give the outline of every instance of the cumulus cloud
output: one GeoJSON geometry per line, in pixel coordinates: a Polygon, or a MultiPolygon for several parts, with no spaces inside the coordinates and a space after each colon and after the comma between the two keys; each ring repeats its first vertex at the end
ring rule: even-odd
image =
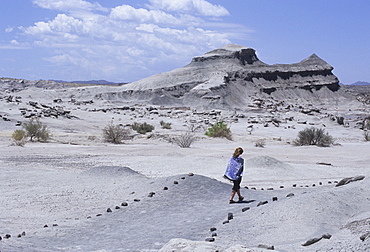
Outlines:
{"type": "Polygon", "coordinates": [[[229,15],[229,13],[225,7],[218,5],[214,5],[204,0],[150,0],[150,7],[155,9],[159,9],[172,12],[176,12],[197,13],[198,15],[207,16],[220,17],[229,15]]]}
{"type": "Polygon", "coordinates": [[[55,55],[45,59],[58,66],[65,66],[61,69],[71,69],[67,74],[72,75],[78,73],[85,76],[91,74],[87,78],[93,78],[92,73],[100,79],[130,81],[185,65],[195,56],[229,43],[232,35],[218,21],[208,20],[209,17],[219,17],[229,14],[224,7],[213,5],[203,0],[174,0],[169,1],[150,0],[146,8],[136,8],[126,4],[111,8],[106,12],[95,12],[99,10],[108,10],[97,3],[93,3],[82,0],[34,0],[35,4],[40,7],[60,11],[52,20],[36,22],[33,26],[19,27],[34,46],[45,48],[55,51],[55,55]],[[189,14],[196,11],[196,16],[189,14]],[[83,10],[84,15],[80,15],[83,10]]]}
{"type": "Polygon", "coordinates": [[[66,11],[72,11],[79,10],[92,11],[94,10],[107,11],[107,8],[103,8],[99,3],[95,2],[96,3],[91,3],[87,1],[81,0],[33,0],[33,3],[38,6],[42,8],[53,10],[66,11]]]}

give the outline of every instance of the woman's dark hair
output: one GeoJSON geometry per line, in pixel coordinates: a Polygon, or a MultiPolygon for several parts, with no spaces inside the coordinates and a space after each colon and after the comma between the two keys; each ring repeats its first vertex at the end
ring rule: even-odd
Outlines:
{"type": "Polygon", "coordinates": [[[236,148],[233,154],[233,157],[236,158],[242,154],[243,153],[243,149],[241,147],[237,147],[239,148],[236,148]]]}

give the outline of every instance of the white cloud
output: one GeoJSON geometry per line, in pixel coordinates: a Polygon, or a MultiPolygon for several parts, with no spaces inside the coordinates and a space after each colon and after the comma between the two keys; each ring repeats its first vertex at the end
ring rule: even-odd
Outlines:
{"type": "Polygon", "coordinates": [[[155,9],[159,9],[172,12],[198,13],[198,15],[207,16],[217,17],[226,16],[230,14],[225,7],[218,5],[214,5],[204,0],[150,0],[149,2],[151,3],[150,7],[155,9]]]}
{"type": "Polygon", "coordinates": [[[12,27],[7,27],[5,30],[6,33],[9,33],[13,31],[15,29],[12,27]]]}
{"type": "Polygon", "coordinates": [[[208,16],[218,17],[229,14],[224,7],[212,5],[204,0],[165,1],[151,0],[151,8],[137,8],[127,5],[118,6],[105,13],[97,14],[93,12],[102,8],[98,3],[92,3],[81,0],[54,1],[48,0],[34,0],[34,3],[41,7],[61,11],[53,20],[36,22],[33,26],[20,28],[33,45],[42,48],[48,48],[50,56],[50,49],[55,50],[54,56],[48,57],[48,61],[62,67],[58,67],[58,75],[61,70],[66,71],[65,75],[72,76],[78,74],[92,78],[91,74],[97,75],[99,79],[130,81],[185,65],[195,56],[224,45],[230,43],[229,26],[226,30],[223,24],[215,21],[205,21],[208,16]],[[197,16],[184,13],[188,10],[190,14],[196,10],[197,16]],[[181,4],[172,6],[172,2],[181,4]],[[157,8],[160,3],[163,7],[157,8]]]}
{"type": "Polygon", "coordinates": [[[107,11],[107,8],[103,8],[99,3],[95,2],[96,3],[91,3],[87,1],[81,0],[33,0],[33,3],[42,8],[54,10],[65,11],[74,11],[79,10],[92,11],[94,10],[107,11]]]}

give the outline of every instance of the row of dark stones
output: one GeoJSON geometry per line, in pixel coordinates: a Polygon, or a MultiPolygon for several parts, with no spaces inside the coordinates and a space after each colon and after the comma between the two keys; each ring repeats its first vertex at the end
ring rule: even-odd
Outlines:
{"type": "MultiPolygon", "coordinates": [[[[348,184],[349,183],[362,180],[366,177],[364,176],[357,176],[353,177],[345,178],[339,181],[334,181],[334,184],[336,184],[336,187],[348,184]]],[[[325,234],[320,237],[313,238],[308,240],[304,243],[303,242],[302,246],[308,246],[313,244],[321,240],[322,239],[329,239],[333,236],[330,234],[325,234]]],[[[218,229],[215,227],[211,227],[213,228],[210,228],[211,233],[211,237],[210,238],[206,238],[206,241],[210,242],[214,242],[217,235],[216,230],[218,229]]],[[[233,213],[228,213],[227,220],[224,221],[223,224],[226,224],[230,222],[234,217],[233,213]]],[[[363,241],[364,241],[369,238],[370,238],[370,231],[359,238],[363,241]]],[[[260,244],[259,247],[274,250],[274,246],[260,244]]],[[[267,199],[266,201],[260,201],[257,205],[257,207],[264,205],[268,203],[267,199]]],[[[243,209],[242,207],[242,212],[246,212],[246,211],[250,210],[250,207],[244,207],[243,209]]],[[[290,193],[286,195],[287,198],[295,196],[294,195],[294,193],[290,193]]],[[[279,197],[272,197],[272,201],[277,201],[279,197]]],[[[328,184],[332,184],[333,182],[328,180],[328,184]]],[[[292,188],[293,187],[297,187],[297,184],[293,184],[292,188]]],[[[267,188],[267,190],[275,190],[272,188],[267,188]]],[[[282,190],[285,186],[279,186],[282,190]]],[[[320,182],[317,184],[321,185],[324,183],[320,182]]],[[[255,190],[257,189],[253,187],[250,189],[255,190]]],[[[316,187],[316,183],[311,186],[316,187]]],[[[249,188],[247,186],[244,188],[249,189],[249,188]]],[[[305,187],[309,187],[307,184],[305,187]]],[[[261,190],[265,190],[262,187],[261,190]]],[[[248,202],[253,202],[253,200],[248,202]]]]}
{"type": "MultiPolygon", "coordinates": [[[[126,207],[130,204],[127,202],[122,202],[118,207],[118,205],[113,208],[117,210],[121,209],[121,207],[126,207]]],[[[10,234],[5,234],[4,237],[0,236],[0,242],[3,238],[5,239],[9,239],[13,236],[10,234]]],[[[22,238],[21,237],[26,235],[26,233],[24,230],[22,233],[17,235],[18,238],[22,238]]],[[[153,192],[149,192],[148,195],[148,197],[152,197],[157,193],[153,192]]],[[[107,208],[106,212],[108,213],[112,213],[113,212],[112,208],[107,208]]],[[[136,202],[140,202],[142,200],[137,198],[136,198],[132,201],[136,202]]],[[[180,183],[176,179],[173,183],[176,185],[180,183]]],[[[170,188],[166,186],[162,189],[166,191],[170,188]]],[[[52,227],[56,227],[59,225],[55,223],[51,225],[52,227]]],[[[46,224],[42,227],[44,228],[48,228],[49,226],[50,225],[46,224]]],[[[96,214],[97,217],[104,215],[101,213],[96,214]]],[[[193,173],[189,173],[188,176],[194,176],[194,174],[193,173]]],[[[187,178],[185,177],[184,176],[179,179],[185,180],[187,178]]],[[[90,219],[92,218],[92,216],[88,216],[85,218],[90,219]]],[[[136,192],[132,192],[133,195],[136,192]]]]}
{"type": "MultiPolygon", "coordinates": [[[[306,188],[310,187],[310,185],[301,185],[293,184],[292,187],[295,188],[302,188],[306,187],[306,188]]],[[[311,185],[311,187],[321,186],[325,184],[322,182],[318,182],[317,184],[315,183],[311,185]]],[[[326,182],[330,185],[331,184],[335,184],[340,183],[337,181],[330,181],[326,182]]],[[[257,189],[256,187],[251,187],[245,186],[246,189],[254,190],[258,190],[257,189]]],[[[273,187],[270,187],[266,188],[266,190],[274,190],[274,188],[273,187]]],[[[286,186],[282,185],[278,188],[280,189],[284,189],[285,187],[286,186]]],[[[265,188],[260,188],[260,190],[265,190],[265,188]]]]}

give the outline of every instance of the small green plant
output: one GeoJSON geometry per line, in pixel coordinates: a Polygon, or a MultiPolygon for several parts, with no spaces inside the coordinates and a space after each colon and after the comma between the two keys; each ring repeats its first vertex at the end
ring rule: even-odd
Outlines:
{"type": "Polygon", "coordinates": [[[232,140],[232,136],[231,131],[227,124],[225,122],[221,121],[214,124],[209,128],[205,134],[208,136],[212,137],[216,137],[225,138],[229,140],[232,140]]]}
{"type": "Polygon", "coordinates": [[[163,120],[159,122],[161,123],[160,124],[163,129],[171,129],[172,127],[171,126],[172,124],[168,122],[164,122],[163,120]]]}
{"type": "Polygon", "coordinates": [[[334,143],[332,136],[330,136],[327,132],[326,134],[324,129],[320,129],[313,127],[308,127],[310,128],[306,128],[298,133],[298,135],[297,139],[293,141],[293,144],[298,146],[307,145],[316,145],[322,147],[328,147],[334,143]]]}
{"type": "Polygon", "coordinates": [[[190,148],[191,144],[197,140],[197,138],[192,133],[188,132],[187,133],[171,138],[170,142],[177,144],[179,147],[184,148],[190,148]]]}
{"type": "Polygon", "coordinates": [[[26,136],[29,137],[30,137],[30,141],[34,141],[34,137],[35,138],[40,142],[45,142],[50,138],[50,134],[48,130],[46,125],[43,125],[39,119],[31,118],[29,122],[23,123],[23,125],[22,125],[26,132],[26,136]]]}
{"type": "Polygon", "coordinates": [[[129,130],[124,128],[120,125],[114,125],[112,121],[111,123],[106,126],[103,130],[103,137],[105,142],[107,142],[116,144],[120,144],[124,141],[122,140],[127,140],[131,138],[129,130]]]}
{"type": "Polygon", "coordinates": [[[146,123],[147,122],[141,123],[139,123],[135,122],[131,127],[132,127],[132,129],[141,134],[146,134],[148,132],[152,132],[154,130],[154,126],[146,123]]]}
{"type": "Polygon", "coordinates": [[[24,146],[26,142],[25,140],[26,134],[27,133],[23,130],[15,130],[12,135],[12,138],[15,144],[15,145],[20,146],[24,146]]]}

